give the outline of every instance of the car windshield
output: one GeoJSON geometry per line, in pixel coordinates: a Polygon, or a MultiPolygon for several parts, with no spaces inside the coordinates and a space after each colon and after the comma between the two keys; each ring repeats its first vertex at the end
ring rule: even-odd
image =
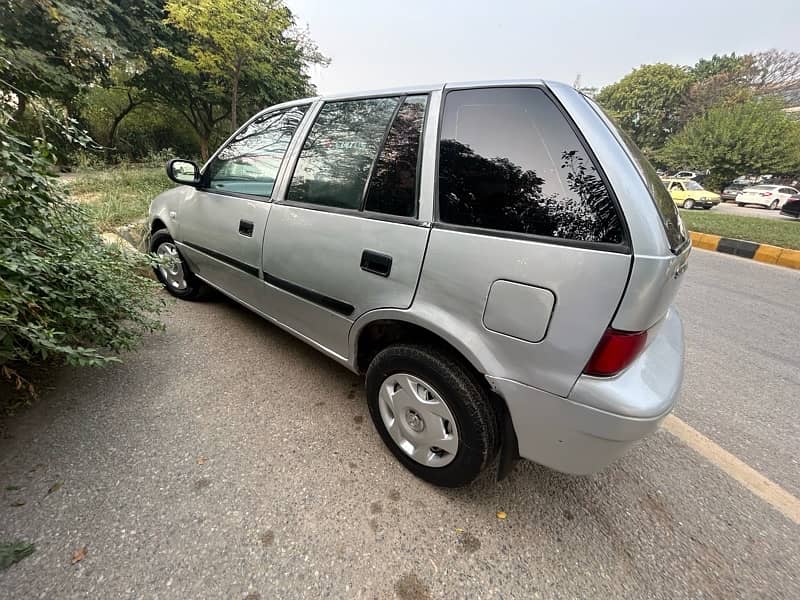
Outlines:
{"type": "Polygon", "coordinates": [[[689,180],[684,183],[685,186],[687,190],[702,190],[704,189],[701,185],[694,181],[693,180],[689,180]]]}
{"type": "Polygon", "coordinates": [[[776,188],[776,186],[768,185],[760,185],[752,188],[750,189],[757,190],[772,190],[776,188]]]}

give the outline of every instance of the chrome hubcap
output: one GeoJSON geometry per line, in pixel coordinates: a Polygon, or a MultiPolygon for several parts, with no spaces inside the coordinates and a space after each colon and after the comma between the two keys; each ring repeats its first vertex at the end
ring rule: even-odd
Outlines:
{"type": "Polygon", "coordinates": [[[440,395],[428,384],[419,378],[409,374],[399,373],[388,376],[380,386],[378,402],[381,418],[393,441],[409,456],[420,464],[431,467],[444,467],[455,458],[459,444],[459,437],[454,416],[440,395]]]}
{"type": "Polygon", "coordinates": [[[183,290],[187,287],[182,262],[175,245],[171,242],[165,242],[158,246],[156,253],[163,261],[158,268],[165,285],[176,290],[183,290]]]}

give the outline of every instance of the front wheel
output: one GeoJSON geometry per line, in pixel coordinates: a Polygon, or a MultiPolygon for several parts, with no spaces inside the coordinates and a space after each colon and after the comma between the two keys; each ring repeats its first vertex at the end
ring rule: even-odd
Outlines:
{"type": "Polygon", "coordinates": [[[166,229],[161,229],[152,234],[150,242],[150,252],[154,253],[161,259],[161,263],[153,267],[156,276],[170,294],[178,298],[186,300],[196,300],[206,296],[209,290],[208,286],[192,274],[188,266],[179,253],[174,241],[166,229]]]}
{"type": "Polygon", "coordinates": [[[779,205],[779,201],[776,199],[771,203],[769,208],[772,210],[777,210],[779,205]]]}
{"type": "Polygon", "coordinates": [[[689,210],[691,210],[694,206],[694,200],[692,199],[686,199],[684,203],[683,208],[689,210]]]}
{"type": "Polygon", "coordinates": [[[369,365],[366,378],[367,399],[372,420],[385,444],[400,462],[411,472],[427,482],[444,487],[458,487],[471,483],[495,457],[499,444],[498,419],[487,393],[470,370],[459,361],[434,347],[408,344],[395,344],[381,351],[369,365]]]}

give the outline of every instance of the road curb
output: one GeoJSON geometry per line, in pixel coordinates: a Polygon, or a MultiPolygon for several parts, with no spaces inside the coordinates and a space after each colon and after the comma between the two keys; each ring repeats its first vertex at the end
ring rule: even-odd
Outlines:
{"type": "Polygon", "coordinates": [[[696,232],[690,232],[693,246],[697,248],[729,254],[758,261],[763,263],[776,265],[794,269],[800,269],[800,250],[796,250],[742,240],[721,237],[716,235],[696,232]]]}

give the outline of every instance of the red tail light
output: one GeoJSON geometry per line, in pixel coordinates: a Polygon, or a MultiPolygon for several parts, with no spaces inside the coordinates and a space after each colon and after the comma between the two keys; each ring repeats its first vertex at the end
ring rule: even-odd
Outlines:
{"type": "Polygon", "coordinates": [[[647,339],[647,332],[630,332],[620,331],[609,328],[604,334],[584,370],[585,374],[601,377],[613,376],[628,366],[637,357],[644,347],[647,339]]]}
{"type": "Polygon", "coordinates": [[[763,196],[771,196],[772,194],[772,192],[761,192],[760,195],[763,196]]]}

